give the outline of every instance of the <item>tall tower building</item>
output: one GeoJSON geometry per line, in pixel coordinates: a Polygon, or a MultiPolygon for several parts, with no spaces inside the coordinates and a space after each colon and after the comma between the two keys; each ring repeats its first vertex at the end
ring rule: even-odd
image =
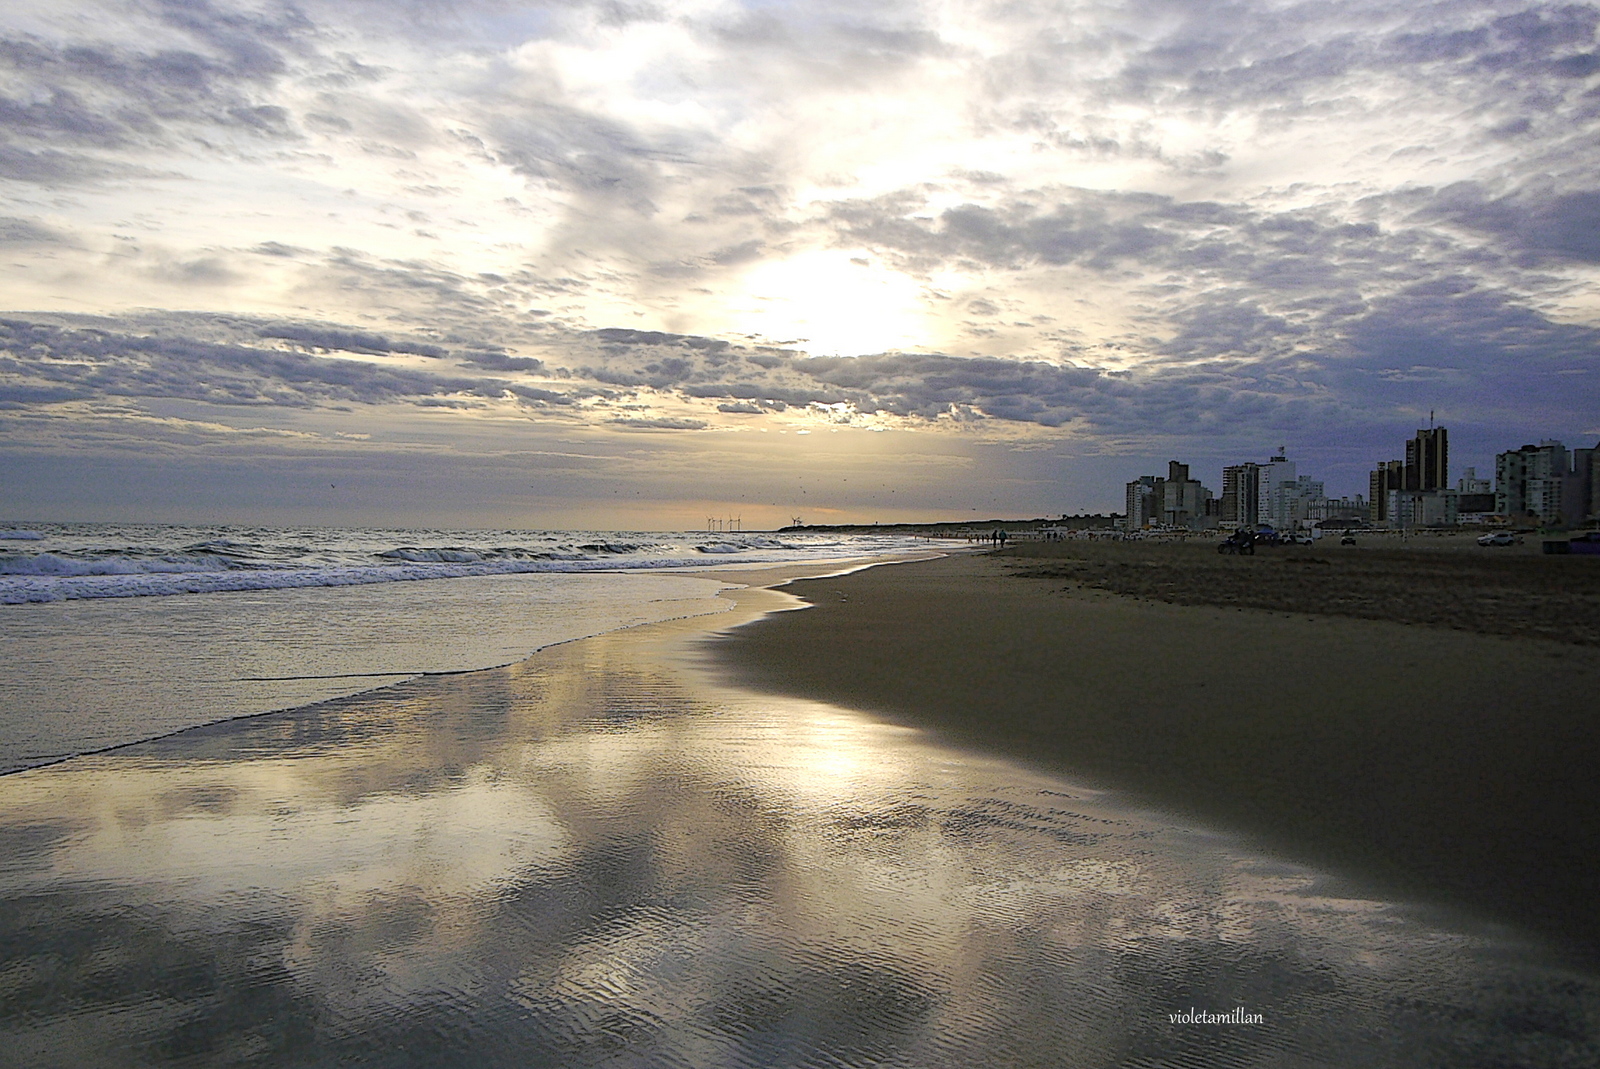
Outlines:
{"type": "Polygon", "coordinates": [[[1226,523],[1236,523],[1243,526],[1254,527],[1260,522],[1261,512],[1260,481],[1259,477],[1260,465],[1253,462],[1247,462],[1224,468],[1221,504],[1221,520],[1226,523]]]}
{"type": "MultiPolygon", "coordinates": [[[[1398,460],[1378,462],[1376,469],[1370,473],[1368,503],[1370,522],[1381,523],[1390,520],[1388,511],[1390,490],[1404,490],[1407,468],[1404,462],[1398,460]]],[[[1408,443],[1408,454],[1413,443],[1408,443]]]]}
{"type": "Polygon", "coordinates": [[[1413,439],[1407,442],[1404,472],[1404,485],[1401,489],[1419,491],[1433,491],[1445,489],[1449,486],[1448,479],[1448,445],[1446,427],[1430,427],[1426,429],[1419,429],[1413,439]]]}
{"type": "Polygon", "coordinates": [[[1293,521],[1281,512],[1277,505],[1281,499],[1276,493],[1282,486],[1297,484],[1296,463],[1288,460],[1281,446],[1279,453],[1259,467],[1258,476],[1261,520],[1272,525],[1276,529],[1287,529],[1293,521]]]}

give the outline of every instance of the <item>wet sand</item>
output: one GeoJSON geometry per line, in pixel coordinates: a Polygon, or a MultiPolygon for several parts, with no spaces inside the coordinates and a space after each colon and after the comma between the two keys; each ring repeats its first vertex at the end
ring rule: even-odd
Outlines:
{"type": "MultiPolygon", "coordinates": [[[[421,678],[308,707],[207,726],[0,779],[0,1066],[304,1065],[505,1066],[950,1067],[1156,1065],[1374,1067],[1594,1064],[1600,1045],[1600,980],[1502,932],[1455,929],[1430,911],[1381,901],[1315,870],[1258,854],[1239,840],[1156,815],[1052,773],[843,706],[726,685],[726,641],[827,612],[786,612],[748,629],[742,623],[795,602],[779,591],[737,589],[733,611],[651,624],[551,647],[511,667],[421,678]]],[[[1029,587],[982,560],[891,566],[812,582],[820,592],[934,583],[986,603],[1029,587]]],[[[879,637],[918,633],[880,620],[879,637]]]]}
{"type": "MultiPolygon", "coordinates": [[[[1329,565],[1287,563],[1263,553],[1243,567],[1277,571],[1283,582],[1248,587],[1262,608],[1169,603],[1152,599],[1228,601],[1237,588],[1192,580],[1184,565],[1216,563],[1214,546],[1030,547],[1003,556],[963,555],[789,585],[811,609],[779,614],[729,634],[722,649],[729,677],[744,684],[846,704],[1101,786],[1132,792],[1152,806],[1246,836],[1271,852],[1342,873],[1368,892],[1430,902],[1459,911],[1462,923],[1489,922],[1533,931],[1592,967],[1600,955],[1600,724],[1600,649],[1575,643],[1326,613],[1327,602],[1307,597],[1300,576],[1329,565]]],[[[1426,570],[1428,562],[1367,556],[1363,615],[1388,602],[1404,621],[1481,594],[1426,570]],[[1420,570],[1431,594],[1406,593],[1420,570]]],[[[1534,580],[1502,582],[1499,599],[1519,635],[1536,621],[1545,561],[1532,559],[1534,580]]],[[[1580,590],[1561,610],[1592,620],[1596,603],[1580,590]]],[[[1480,613],[1482,630],[1507,629],[1480,613]]]]}

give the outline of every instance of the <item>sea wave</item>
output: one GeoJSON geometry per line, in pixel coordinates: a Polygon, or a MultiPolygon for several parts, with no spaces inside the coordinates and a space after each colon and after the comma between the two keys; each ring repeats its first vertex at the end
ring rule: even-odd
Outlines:
{"type": "Polygon", "coordinates": [[[409,547],[399,547],[374,554],[380,558],[398,560],[416,563],[475,563],[485,559],[484,554],[477,550],[449,547],[432,549],[409,547]]]}
{"type": "Polygon", "coordinates": [[[861,555],[904,546],[895,538],[784,537],[765,532],[443,531],[397,528],[386,529],[187,527],[151,525],[59,524],[24,533],[20,528],[0,530],[11,541],[0,545],[0,604],[38,603],[91,598],[120,598],[323,586],[328,587],[522,573],[691,568],[735,562],[757,564],[861,555]],[[37,547],[22,535],[42,534],[49,542],[37,547]]]}
{"type": "Polygon", "coordinates": [[[434,562],[300,569],[131,571],[80,573],[0,574],[0,604],[37,603],[79,599],[114,598],[338,586],[527,573],[572,572],[660,569],[704,566],[697,559],[651,558],[620,561],[587,559],[551,560],[503,560],[454,563],[434,562]]]}
{"type": "Polygon", "coordinates": [[[30,541],[41,540],[46,537],[43,533],[31,530],[8,529],[0,531],[0,539],[11,540],[25,540],[30,541]]]}
{"type": "Polygon", "coordinates": [[[803,547],[764,537],[745,537],[734,541],[721,541],[697,544],[696,551],[703,553],[735,553],[756,550],[795,550],[815,547],[803,547]]]}
{"type": "Polygon", "coordinates": [[[221,561],[201,559],[176,559],[172,558],[142,559],[120,556],[79,559],[43,553],[32,556],[0,557],[0,576],[67,577],[160,574],[221,571],[227,569],[227,564],[221,561]]]}

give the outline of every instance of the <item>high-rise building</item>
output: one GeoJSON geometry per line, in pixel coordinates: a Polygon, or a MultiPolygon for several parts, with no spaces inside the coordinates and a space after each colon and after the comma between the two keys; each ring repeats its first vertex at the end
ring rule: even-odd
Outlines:
{"type": "Polygon", "coordinates": [[[1293,486],[1297,484],[1296,463],[1288,460],[1280,447],[1280,452],[1265,464],[1259,466],[1258,479],[1260,503],[1260,519],[1277,529],[1287,529],[1293,526],[1293,519],[1277,509],[1276,503],[1284,499],[1275,493],[1286,484],[1293,486]]]}
{"type": "Polygon", "coordinates": [[[1188,465],[1173,461],[1169,463],[1169,472],[1163,487],[1162,521],[1167,525],[1174,527],[1191,527],[1208,515],[1207,503],[1212,497],[1212,493],[1198,481],[1190,478],[1188,465]]]}
{"type": "Polygon", "coordinates": [[[1434,491],[1448,488],[1448,449],[1447,430],[1443,427],[1430,427],[1418,430],[1415,437],[1406,443],[1406,454],[1403,489],[1421,491],[1434,491]]]}
{"type": "Polygon", "coordinates": [[[1564,492],[1571,480],[1571,466],[1567,450],[1561,442],[1547,439],[1536,446],[1531,444],[1497,455],[1495,484],[1496,512],[1513,517],[1533,516],[1542,524],[1556,524],[1565,521],[1564,492]]]}
{"type": "Polygon", "coordinates": [[[1325,483],[1300,475],[1294,482],[1282,481],[1273,490],[1270,505],[1266,510],[1275,529],[1282,530],[1292,530],[1301,526],[1301,522],[1313,518],[1313,513],[1325,499],[1325,483]]]}
{"type": "Polygon", "coordinates": [[[1189,478],[1189,466],[1172,460],[1166,478],[1152,475],[1140,477],[1126,484],[1126,510],[1125,529],[1132,531],[1156,524],[1174,527],[1198,528],[1215,525],[1217,512],[1212,502],[1212,492],[1196,480],[1189,478]]]}
{"type": "Polygon", "coordinates": [[[1164,503],[1164,480],[1154,476],[1142,476],[1126,485],[1125,530],[1136,531],[1159,521],[1161,507],[1164,503]]]}
{"type": "Polygon", "coordinates": [[[1242,526],[1255,527],[1260,521],[1260,466],[1252,461],[1223,468],[1223,476],[1220,517],[1224,523],[1236,523],[1242,526]]]}
{"type": "Polygon", "coordinates": [[[1600,444],[1597,444],[1590,452],[1589,479],[1589,509],[1586,519],[1595,520],[1600,520],[1600,444]]]}
{"type": "Polygon", "coordinates": [[[1369,519],[1375,524],[1388,522],[1390,518],[1389,513],[1390,491],[1405,489],[1405,464],[1398,460],[1379,462],[1376,469],[1369,474],[1369,519]]]}
{"type": "Polygon", "coordinates": [[[1572,450],[1570,455],[1571,467],[1563,483],[1562,500],[1562,524],[1569,526],[1578,526],[1593,514],[1595,507],[1593,489],[1596,449],[1580,448],[1572,450]]]}

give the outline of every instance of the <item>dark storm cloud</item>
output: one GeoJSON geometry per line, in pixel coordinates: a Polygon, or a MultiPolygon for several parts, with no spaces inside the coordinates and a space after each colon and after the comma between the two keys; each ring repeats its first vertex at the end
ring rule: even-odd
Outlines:
{"type": "MultiPolygon", "coordinates": [[[[881,415],[920,421],[989,419],[1057,427],[1069,424],[1110,435],[1220,431],[1245,413],[1258,417],[1266,410],[1278,421],[1338,410],[1340,403],[1301,384],[1265,389],[1255,385],[1250,369],[1171,370],[1142,379],[1077,365],[995,358],[966,358],[937,354],[881,354],[858,357],[816,358],[781,350],[713,349],[704,339],[658,332],[607,331],[615,339],[600,344],[576,373],[594,381],[677,394],[688,399],[714,401],[719,411],[736,415],[809,408],[824,418],[849,419],[856,415],[881,415]],[[1241,397],[1229,396],[1228,384],[1243,388],[1241,397]]],[[[593,344],[594,335],[573,337],[574,346],[593,344]]]]}
{"type": "Polygon", "coordinates": [[[1442,190],[1427,215],[1495,236],[1532,264],[1548,261],[1571,260],[1600,264],[1600,190],[1592,189],[1570,192],[1531,188],[1506,197],[1488,197],[1480,185],[1463,184],[1442,190]]]}
{"type": "Polygon", "coordinates": [[[889,353],[857,357],[815,358],[785,350],[709,347],[706,339],[656,332],[613,330],[565,338],[581,378],[712,402],[720,412],[742,415],[806,407],[832,419],[878,414],[919,421],[987,419],[1075,429],[1109,441],[1155,436],[1230,440],[1246,430],[1346,435],[1408,419],[1419,406],[1475,413],[1516,435],[1529,426],[1589,426],[1600,407],[1600,331],[1559,323],[1491,288],[1458,277],[1418,281],[1388,295],[1366,299],[1319,294],[1281,314],[1264,309],[1256,291],[1242,290],[1193,303],[1156,361],[1133,371],[1031,360],[889,353]]]}
{"type": "MultiPolygon", "coordinates": [[[[918,271],[972,263],[1005,269],[1075,266],[1106,274],[1134,269],[1153,279],[1157,272],[1182,272],[1168,282],[1204,277],[1223,280],[1264,293],[1334,292],[1381,270],[1415,273],[1429,268],[1408,264],[1411,237],[1387,234],[1371,223],[1351,223],[1325,211],[1300,210],[1277,213],[1212,202],[1182,202],[1170,197],[1074,189],[1023,193],[994,205],[962,204],[930,216],[920,211],[920,201],[902,194],[834,206],[829,219],[841,243],[869,246],[918,271]]],[[[974,315],[994,315],[1000,310],[992,302],[977,299],[967,306],[974,315]]]]}
{"type": "MultiPolygon", "coordinates": [[[[302,408],[329,402],[393,403],[460,395],[494,399],[511,393],[533,404],[571,403],[568,394],[522,387],[493,378],[446,377],[355,360],[323,358],[300,352],[225,343],[170,333],[142,334],[97,327],[75,327],[13,319],[0,321],[0,379],[14,401],[26,395],[39,402],[47,399],[176,398],[220,404],[302,408]]],[[[320,333],[324,339],[340,334],[331,330],[320,333]]]]}
{"type": "MultiPolygon", "coordinates": [[[[1277,106],[1312,106],[1329,84],[1370,75],[1394,73],[1421,84],[1446,85],[1473,96],[1505,101],[1508,91],[1541,95],[1568,91],[1559,81],[1584,78],[1596,71],[1595,52],[1600,9],[1590,3],[1510,5],[1472,0],[1418,5],[1398,13],[1392,5],[1364,3],[1272,9],[1244,4],[1196,5],[1174,0],[1154,0],[1131,5],[1149,16],[1147,25],[1165,27],[1129,50],[1125,64],[1101,88],[1106,93],[1133,98],[1218,107],[1271,102],[1277,106]]],[[[1091,38],[1074,46],[1078,50],[1104,43],[1091,38]]]]}
{"type": "Polygon", "coordinates": [[[0,216],[0,245],[45,245],[62,244],[69,240],[66,236],[57,231],[34,220],[21,218],[0,216]]]}
{"type": "Polygon", "coordinates": [[[690,157],[684,143],[657,144],[620,122],[565,106],[545,104],[513,108],[491,119],[492,154],[516,173],[597,199],[621,202],[635,211],[650,214],[660,179],[659,166],[686,161],[690,157]]]}
{"type": "Polygon", "coordinates": [[[1346,339],[1349,359],[1330,364],[1330,377],[1361,373],[1386,378],[1385,395],[1446,396],[1458,404],[1474,403],[1489,408],[1504,406],[1600,412],[1600,331],[1590,326],[1554,322],[1530,308],[1512,303],[1504,295],[1474,286],[1447,293],[1421,287],[1375,302],[1370,313],[1352,322],[1346,339]]]}
{"type": "Polygon", "coordinates": [[[541,371],[544,367],[544,362],[537,358],[511,356],[502,352],[468,352],[457,355],[459,359],[474,366],[487,370],[502,371],[541,371]]]}
{"type": "Polygon", "coordinates": [[[280,324],[260,328],[257,332],[259,337],[288,340],[319,348],[373,354],[396,352],[439,358],[448,355],[448,351],[440,346],[412,341],[396,341],[381,335],[338,330],[324,327],[280,324]]]}
{"type": "Polygon", "coordinates": [[[140,49],[132,26],[105,25],[100,35],[63,43],[21,34],[0,38],[0,68],[7,86],[0,94],[0,176],[48,186],[140,173],[144,169],[117,156],[170,145],[197,127],[228,128],[275,140],[297,136],[287,110],[270,99],[312,27],[291,8],[268,15],[247,15],[206,4],[167,1],[154,7],[154,18],[192,46],[140,49]]]}
{"type": "Polygon", "coordinates": [[[705,421],[687,418],[653,417],[649,418],[633,417],[618,417],[608,421],[610,425],[626,430],[639,430],[690,431],[706,429],[708,425],[705,421]]]}
{"type": "Polygon", "coordinates": [[[146,168],[78,153],[49,150],[36,151],[0,142],[0,178],[49,186],[65,186],[120,178],[149,177],[155,173],[146,168]]]}

